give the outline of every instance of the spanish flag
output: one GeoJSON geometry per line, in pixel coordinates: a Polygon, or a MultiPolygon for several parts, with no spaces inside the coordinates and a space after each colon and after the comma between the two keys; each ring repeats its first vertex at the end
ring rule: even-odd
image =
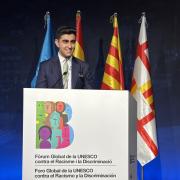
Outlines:
{"type": "Polygon", "coordinates": [[[114,90],[123,90],[124,88],[124,78],[123,71],[122,58],[120,48],[120,43],[119,34],[117,17],[117,13],[116,12],[113,16],[113,26],[114,30],[113,35],[110,46],[108,55],[106,61],[104,73],[101,89],[114,90]]]}
{"type": "Polygon", "coordinates": [[[83,46],[82,30],[81,19],[81,12],[79,11],[77,11],[76,16],[76,40],[74,54],[73,52],[74,57],[75,57],[83,61],[85,60],[83,46]]]}

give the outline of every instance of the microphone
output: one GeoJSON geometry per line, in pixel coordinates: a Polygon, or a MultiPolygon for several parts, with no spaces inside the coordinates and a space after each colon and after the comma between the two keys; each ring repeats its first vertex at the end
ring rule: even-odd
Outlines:
{"type": "Polygon", "coordinates": [[[66,72],[63,72],[63,76],[67,75],[68,71],[64,71],[66,72]]]}

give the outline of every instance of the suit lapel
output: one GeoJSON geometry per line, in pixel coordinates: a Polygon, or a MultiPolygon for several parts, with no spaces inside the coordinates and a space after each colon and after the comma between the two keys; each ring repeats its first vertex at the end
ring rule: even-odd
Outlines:
{"type": "Polygon", "coordinates": [[[79,77],[79,66],[78,62],[74,59],[76,58],[72,58],[72,76],[71,74],[72,78],[71,76],[72,89],[75,89],[76,88],[76,84],[79,77]]]}
{"type": "Polygon", "coordinates": [[[54,83],[53,81],[54,87],[55,88],[63,88],[62,77],[61,67],[60,62],[58,56],[56,56],[52,61],[53,65],[51,70],[53,75],[54,83]]]}

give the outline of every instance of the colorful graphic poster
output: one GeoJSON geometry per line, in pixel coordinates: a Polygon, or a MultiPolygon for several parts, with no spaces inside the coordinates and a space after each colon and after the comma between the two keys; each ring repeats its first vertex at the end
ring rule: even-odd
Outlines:
{"type": "Polygon", "coordinates": [[[68,146],[73,142],[74,136],[73,129],[68,124],[72,117],[72,109],[70,105],[64,102],[60,101],[55,102],[51,101],[37,101],[36,104],[36,148],[39,149],[57,149],[64,148],[68,146]]]}

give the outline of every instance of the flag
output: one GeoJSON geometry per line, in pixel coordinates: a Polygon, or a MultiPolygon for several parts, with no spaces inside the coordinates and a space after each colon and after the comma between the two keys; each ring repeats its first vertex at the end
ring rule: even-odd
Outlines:
{"type": "Polygon", "coordinates": [[[143,166],[155,158],[158,154],[158,149],[156,133],[155,113],[153,97],[152,84],[150,74],[150,66],[148,50],[148,45],[146,31],[146,18],[144,13],[143,12],[142,18],[137,49],[137,53],[135,62],[133,75],[132,79],[131,92],[137,102],[137,158],[141,165],[143,166]]]}
{"type": "Polygon", "coordinates": [[[31,82],[31,87],[34,88],[36,84],[37,77],[38,75],[40,63],[51,58],[52,57],[56,55],[56,51],[54,42],[54,38],[52,30],[50,15],[50,13],[48,12],[46,12],[45,19],[46,28],[46,32],[42,48],[38,64],[37,66],[35,75],[31,82]]]}
{"type": "Polygon", "coordinates": [[[118,90],[123,90],[124,88],[124,81],[123,68],[121,52],[120,48],[120,44],[119,33],[117,17],[117,13],[116,12],[113,16],[113,26],[114,30],[113,35],[110,46],[108,55],[106,60],[104,73],[102,82],[101,89],[118,90]]]}
{"type": "Polygon", "coordinates": [[[80,11],[77,11],[76,16],[76,38],[75,49],[73,55],[75,57],[83,61],[85,60],[83,47],[83,43],[82,30],[81,18],[81,14],[80,11]]]}

